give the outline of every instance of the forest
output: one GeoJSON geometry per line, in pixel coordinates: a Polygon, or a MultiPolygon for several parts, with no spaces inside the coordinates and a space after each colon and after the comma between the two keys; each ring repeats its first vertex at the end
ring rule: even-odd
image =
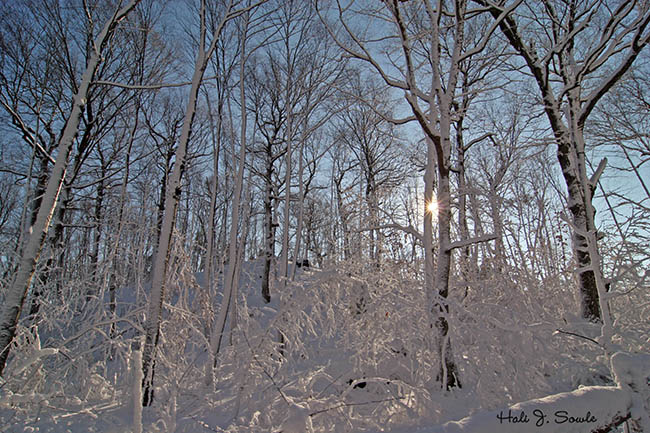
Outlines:
{"type": "Polygon", "coordinates": [[[262,432],[285,433],[354,432],[428,433],[459,432],[650,432],[650,0],[0,0],[0,432],[262,432]]]}

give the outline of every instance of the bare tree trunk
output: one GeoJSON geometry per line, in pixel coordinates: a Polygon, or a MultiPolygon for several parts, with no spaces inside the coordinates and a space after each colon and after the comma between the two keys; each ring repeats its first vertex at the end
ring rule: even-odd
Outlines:
{"type": "MultiPolygon", "coordinates": [[[[467,107],[464,101],[456,126],[456,140],[458,164],[458,170],[457,174],[458,178],[458,223],[460,239],[462,241],[469,239],[469,232],[467,210],[467,197],[468,191],[466,177],[466,152],[469,150],[465,146],[463,131],[464,125],[464,114],[467,107]]],[[[461,249],[460,256],[460,270],[462,280],[468,281],[470,274],[470,261],[471,247],[469,245],[461,249]]],[[[464,88],[462,93],[466,94],[469,89],[464,88]]],[[[466,285],[466,294],[468,289],[466,285]]]]}
{"type": "Polygon", "coordinates": [[[102,53],[119,22],[126,17],[140,0],[132,0],[128,5],[115,12],[106,23],[94,42],[94,47],[73,102],[72,108],[59,141],[57,157],[54,166],[32,227],[32,232],[22,254],[12,283],[6,291],[5,302],[0,319],[0,376],[3,373],[10,350],[10,345],[15,335],[17,325],[27,292],[30,286],[47,234],[49,227],[65,177],[69,156],[77,134],[84,106],[86,103],[91,82],[102,59],[102,53]]]}
{"type": "Polygon", "coordinates": [[[433,230],[433,215],[431,211],[433,206],[429,205],[437,201],[434,197],[435,161],[435,154],[434,145],[430,137],[427,141],[427,162],[424,175],[424,201],[422,205],[424,207],[423,236],[424,258],[425,287],[429,296],[429,304],[432,305],[433,301],[431,298],[432,292],[429,292],[435,287],[434,276],[434,261],[433,230]]]}
{"type": "MultiPolygon", "coordinates": [[[[223,102],[219,94],[217,121],[215,126],[211,124],[211,130],[213,142],[213,176],[210,185],[210,198],[207,235],[207,246],[204,258],[204,268],[205,290],[208,296],[212,297],[213,285],[214,261],[215,239],[215,230],[216,206],[218,191],[218,178],[219,162],[221,146],[221,132],[223,109],[223,102]]],[[[210,121],[213,122],[212,115],[210,114],[210,121]]],[[[209,113],[211,113],[210,107],[208,107],[209,113]]]]}
{"type": "Polygon", "coordinates": [[[366,186],[366,201],[368,208],[368,219],[370,224],[373,229],[369,231],[370,238],[369,243],[369,258],[378,266],[380,262],[381,249],[380,240],[380,229],[376,228],[379,226],[377,189],[375,179],[371,169],[369,167],[368,179],[368,183],[366,186]]]}
{"type": "MultiPolygon", "coordinates": [[[[231,317],[230,330],[230,345],[234,344],[234,332],[238,325],[238,306],[237,302],[239,285],[242,265],[245,255],[247,233],[249,228],[249,224],[251,216],[251,207],[250,186],[246,192],[242,212],[243,218],[239,218],[242,222],[241,233],[239,237],[236,254],[236,265],[234,275],[233,273],[231,304],[230,313],[231,317]]],[[[250,174],[246,184],[250,185],[250,174]]]]}
{"type": "Polygon", "coordinates": [[[288,125],[286,156],[285,189],[284,212],[284,217],[282,231],[282,248],[280,260],[280,269],[281,285],[283,288],[286,284],[286,279],[288,276],[288,261],[290,220],[291,200],[291,183],[292,165],[293,143],[291,127],[293,117],[289,116],[288,125]]]}
{"type": "Polygon", "coordinates": [[[294,265],[292,269],[290,277],[292,280],[295,278],[296,270],[298,263],[302,263],[300,256],[300,251],[301,247],[304,216],[304,210],[305,190],[303,182],[304,174],[304,157],[303,153],[304,149],[304,135],[300,145],[298,173],[298,182],[299,188],[297,205],[299,209],[298,214],[298,220],[296,230],[296,236],[294,248],[294,265]]]}
{"type": "Polygon", "coordinates": [[[492,219],[495,238],[494,253],[497,269],[497,273],[504,269],[503,268],[505,264],[505,251],[503,241],[503,222],[501,214],[501,199],[498,195],[496,182],[494,180],[490,185],[488,200],[490,205],[490,214],[492,219]]]}
{"type": "MultiPolygon", "coordinates": [[[[26,229],[21,230],[21,236],[17,245],[17,253],[22,256],[24,245],[30,236],[30,230],[35,224],[42,199],[46,189],[49,172],[49,162],[47,158],[41,156],[39,173],[35,189],[31,211],[30,222],[24,221],[24,225],[20,225],[26,229]]],[[[41,291],[35,288],[32,295],[29,315],[34,323],[37,322],[37,318],[40,307],[40,303],[41,291]]],[[[28,180],[27,185],[31,184],[28,180]]],[[[27,193],[26,197],[30,197],[27,193]]]]}
{"type": "MultiPolygon", "coordinates": [[[[122,233],[124,226],[124,214],[127,197],[127,186],[129,181],[131,153],[139,123],[139,118],[140,102],[136,101],[134,117],[134,123],[129,135],[129,141],[126,149],[125,158],[124,173],[120,187],[120,191],[117,220],[117,229],[114,240],[109,259],[111,263],[111,271],[104,283],[108,285],[109,293],[109,309],[112,320],[116,319],[116,286],[118,285],[117,278],[119,274],[118,252],[121,241],[122,233]]],[[[109,336],[112,340],[115,335],[116,327],[114,320],[110,326],[109,336]]]]}
{"type": "Polygon", "coordinates": [[[224,281],[224,291],[218,317],[212,329],[212,334],[210,340],[211,351],[214,360],[212,365],[216,367],[216,360],[221,348],[227,317],[234,304],[233,293],[236,297],[238,280],[237,275],[238,267],[237,262],[241,252],[237,240],[240,217],[240,209],[246,160],[247,134],[247,121],[245,83],[246,43],[249,20],[249,14],[245,13],[240,47],[240,95],[241,117],[240,144],[239,163],[235,185],[231,224],[229,238],[229,263],[224,281]]]}
{"type": "MultiPolygon", "coordinates": [[[[157,206],[156,229],[156,238],[155,236],[156,246],[158,245],[162,228],[167,196],[167,189],[169,184],[170,168],[172,164],[172,159],[174,155],[173,146],[170,145],[165,156],[165,162],[164,171],[160,183],[159,201],[157,206]]],[[[154,256],[156,255],[156,251],[154,251],[154,256]]]]}
{"type": "Polygon", "coordinates": [[[90,257],[90,261],[92,280],[92,285],[89,286],[86,293],[87,300],[90,300],[94,296],[98,295],[97,290],[99,283],[99,257],[101,245],[102,231],[102,216],[105,192],[105,184],[106,168],[103,160],[101,161],[100,178],[97,187],[97,192],[94,209],[95,230],[90,257]]]}
{"type": "Polygon", "coordinates": [[[273,218],[273,198],[272,175],[271,144],[268,142],[268,158],[265,179],[264,216],[264,265],[262,279],[262,296],[265,302],[269,303],[271,299],[270,290],[270,278],[272,263],[274,255],[275,235],[275,228],[273,218]]]}
{"type": "MultiPolygon", "coordinates": [[[[221,224],[217,238],[216,247],[217,251],[220,252],[225,251],[225,248],[227,236],[227,224],[229,212],[229,206],[226,205],[227,201],[228,200],[224,200],[224,204],[222,207],[222,212],[221,216],[222,224],[221,224]]],[[[228,158],[224,158],[224,170],[226,174],[224,176],[224,191],[230,191],[231,189],[230,180],[231,182],[231,176],[229,175],[232,171],[228,158]]],[[[235,133],[232,133],[233,138],[235,133]]]]}
{"type": "Polygon", "coordinates": [[[200,19],[200,32],[199,47],[195,62],[193,78],[181,133],[176,151],[174,167],[168,182],[162,225],[153,269],[151,290],[149,301],[147,320],[144,326],[145,332],[145,341],[143,351],[143,406],[149,406],[153,400],[153,382],[156,353],[158,344],[168,264],[178,204],[181,197],[181,180],[185,167],[187,148],[196,111],[199,90],[209,59],[214,51],[222,30],[228,20],[232,18],[231,3],[213,33],[213,38],[207,50],[205,46],[206,30],[206,5],[204,0],[201,2],[200,19]]]}
{"type": "Polygon", "coordinates": [[[340,226],[341,226],[343,242],[343,259],[348,260],[351,258],[350,231],[348,224],[348,214],[343,201],[343,196],[342,185],[344,173],[340,172],[334,179],[334,182],[336,190],[336,200],[340,226]]]}
{"type": "Polygon", "coordinates": [[[599,305],[599,299],[596,281],[596,275],[587,238],[589,232],[595,231],[594,216],[589,214],[588,210],[592,205],[593,189],[583,184],[582,180],[586,178],[586,169],[584,149],[584,141],[571,144],[563,134],[558,134],[558,146],[557,155],[567,187],[567,206],[571,215],[571,226],[573,252],[577,268],[576,277],[580,294],[581,310],[582,317],[595,322],[600,322],[602,317],[599,305]]]}
{"type": "Polygon", "coordinates": [[[449,335],[449,326],[448,319],[449,307],[446,301],[449,294],[449,282],[452,257],[450,233],[451,229],[451,200],[449,171],[445,168],[438,167],[438,182],[437,203],[438,213],[437,217],[438,233],[438,248],[434,287],[437,291],[437,298],[434,304],[434,314],[436,314],[437,342],[437,348],[440,361],[440,370],[438,376],[442,384],[443,390],[461,386],[458,376],[458,372],[454,360],[449,335]]]}

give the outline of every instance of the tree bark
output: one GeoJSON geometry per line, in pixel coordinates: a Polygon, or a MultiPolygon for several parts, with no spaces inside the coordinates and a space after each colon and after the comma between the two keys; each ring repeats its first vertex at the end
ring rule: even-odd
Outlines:
{"type": "Polygon", "coordinates": [[[449,159],[451,148],[449,115],[441,111],[440,119],[441,143],[443,158],[438,160],[437,169],[438,180],[437,201],[438,248],[436,259],[434,286],[437,293],[434,297],[434,308],[435,324],[437,331],[436,346],[440,362],[438,378],[441,383],[442,388],[448,390],[455,387],[461,387],[450,341],[448,317],[449,313],[449,307],[446,301],[449,295],[449,283],[452,259],[451,238],[451,220],[452,222],[449,159]]]}
{"type": "Polygon", "coordinates": [[[216,125],[212,125],[213,121],[212,115],[210,115],[211,131],[213,142],[213,176],[210,183],[210,198],[208,222],[208,226],[206,235],[207,241],[207,246],[204,258],[204,268],[205,290],[209,296],[212,296],[214,265],[215,235],[215,231],[216,205],[218,193],[218,183],[219,175],[218,175],[221,144],[223,105],[222,96],[220,93],[218,104],[218,111],[216,125]]]}
{"type": "Polygon", "coordinates": [[[275,235],[275,227],[273,219],[273,196],[272,175],[273,171],[271,150],[271,143],[267,143],[267,162],[265,178],[264,216],[264,265],[262,279],[262,297],[267,304],[271,301],[270,286],[272,262],[274,257],[275,235]]]}

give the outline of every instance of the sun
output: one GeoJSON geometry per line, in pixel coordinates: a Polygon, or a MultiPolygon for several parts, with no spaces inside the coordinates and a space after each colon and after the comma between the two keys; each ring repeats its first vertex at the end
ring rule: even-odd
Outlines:
{"type": "Polygon", "coordinates": [[[428,202],[426,206],[426,211],[432,215],[436,215],[438,210],[438,205],[436,200],[431,200],[433,201],[428,202]]]}

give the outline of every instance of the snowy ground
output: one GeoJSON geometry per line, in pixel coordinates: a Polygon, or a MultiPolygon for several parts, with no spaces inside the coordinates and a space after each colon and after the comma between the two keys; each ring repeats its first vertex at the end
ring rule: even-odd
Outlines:
{"type": "MultiPolygon", "coordinates": [[[[471,293],[452,307],[452,332],[463,388],[441,393],[434,376],[436,356],[427,338],[426,298],[417,279],[389,268],[369,272],[361,267],[342,267],[335,270],[299,269],[295,282],[289,282],[282,293],[273,292],[271,304],[265,304],[260,294],[261,262],[245,263],[239,292],[235,332],[227,334],[228,344],[219,356],[213,375],[208,350],[209,320],[219,308],[219,297],[210,303],[201,276],[178,274],[180,283],[170,290],[161,332],[161,344],[156,367],[154,405],[141,410],[137,401],[141,377],[139,345],[147,290],[124,288],[118,294],[118,321],[112,333],[106,298],[90,309],[72,305],[46,310],[37,331],[21,328],[19,343],[0,389],[0,432],[115,432],[138,431],[140,416],[144,432],[391,432],[395,433],[540,431],[545,432],[588,432],[594,426],[586,412],[601,421],[630,411],[647,424],[649,356],[634,358],[620,356],[615,378],[610,372],[608,359],[595,345],[554,331],[563,324],[541,320],[530,324],[525,320],[526,312],[504,294],[510,287],[488,287],[477,302],[471,293]],[[540,400],[547,395],[571,391],[583,385],[610,385],[605,388],[592,387],[540,400]],[[543,426],[534,426],[543,412],[543,426]],[[441,424],[471,416],[460,423],[441,424]],[[512,403],[538,398],[514,407],[512,403]]],[[[644,339],[625,343],[625,329],[619,329],[620,348],[638,352],[644,339]]],[[[573,326],[582,333],[596,332],[588,326],[573,326]]],[[[520,303],[535,293],[522,293],[520,303]]]]}

